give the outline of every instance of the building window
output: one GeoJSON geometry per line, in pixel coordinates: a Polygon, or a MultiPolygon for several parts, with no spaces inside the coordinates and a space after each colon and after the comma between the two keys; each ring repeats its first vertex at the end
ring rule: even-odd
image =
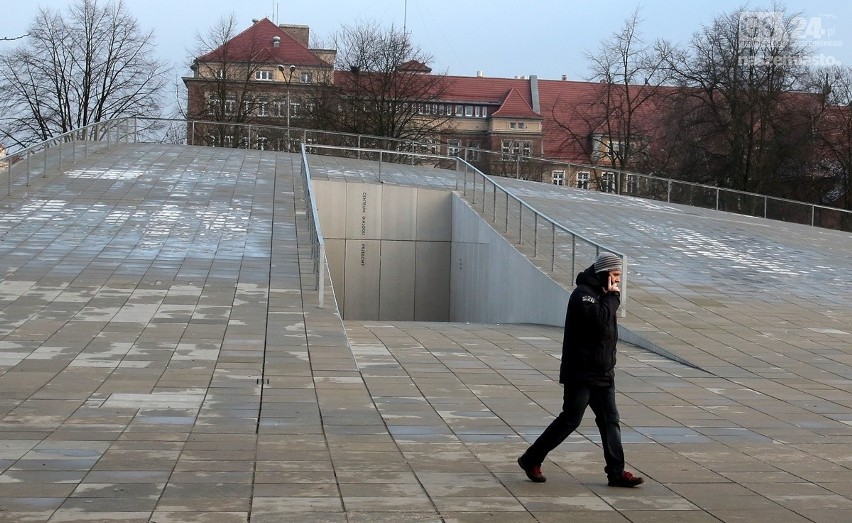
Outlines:
{"type": "Polygon", "coordinates": [[[480,156],[480,141],[470,141],[469,144],[468,160],[479,160],[480,156]]]}
{"type": "Polygon", "coordinates": [[[233,147],[234,141],[234,136],[232,135],[226,135],[224,138],[224,147],[233,147]]]}
{"type": "Polygon", "coordinates": [[[621,154],[624,148],[623,146],[623,142],[610,140],[608,143],[608,153],[610,157],[620,157],[621,154]]]}
{"type": "Polygon", "coordinates": [[[577,181],[577,188],[582,189],[589,189],[589,183],[590,173],[587,171],[580,171],[576,173],[577,181]]]}
{"type": "Polygon", "coordinates": [[[616,173],[612,172],[604,172],[601,176],[601,185],[600,189],[604,192],[608,192],[611,193],[616,191],[616,173]]]}
{"type": "Polygon", "coordinates": [[[457,116],[461,116],[463,115],[464,107],[463,105],[455,105],[455,115],[457,116]]]}
{"type": "Polygon", "coordinates": [[[224,111],[226,115],[230,115],[234,114],[236,106],[236,100],[233,98],[229,98],[225,100],[224,111]]]}
{"type": "Polygon", "coordinates": [[[313,72],[302,72],[300,76],[300,79],[302,83],[312,83],[313,78],[312,73],[313,72]]]}
{"type": "Polygon", "coordinates": [[[470,105],[466,105],[465,108],[465,116],[468,117],[472,117],[474,113],[473,108],[474,107],[470,105]]]}
{"type": "Polygon", "coordinates": [[[438,146],[437,142],[433,139],[427,139],[423,144],[423,151],[428,154],[438,154],[438,146]]]}
{"type": "Polygon", "coordinates": [[[502,160],[506,161],[513,160],[519,156],[531,156],[532,142],[530,141],[521,141],[503,140],[501,142],[502,160]]]}
{"type": "Polygon", "coordinates": [[[257,107],[257,115],[263,117],[269,116],[268,107],[268,103],[266,100],[262,100],[257,103],[256,109],[257,107]]]}
{"type": "Polygon", "coordinates": [[[510,122],[509,127],[512,129],[525,129],[525,123],[523,122],[510,122]]]}
{"type": "Polygon", "coordinates": [[[626,190],[628,194],[636,194],[637,190],[637,184],[638,176],[630,174],[626,174],[625,179],[626,177],[626,186],[627,184],[626,190]]]}
{"type": "Polygon", "coordinates": [[[552,184],[562,186],[564,185],[565,170],[553,170],[552,173],[552,184]]]}
{"type": "Polygon", "coordinates": [[[447,140],[447,156],[456,156],[458,155],[461,144],[460,140],[456,139],[447,140]]]}
{"type": "Polygon", "coordinates": [[[275,101],[276,112],[276,116],[281,117],[286,117],[286,110],[287,104],[286,100],[275,101]]]}
{"type": "Polygon", "coordinates": [[[273,78],[272,70],[262,70],[264,69],[255,71],[255,79],[258,80],[262,80],[266,81],[268,80],[272,80],[273,78]]]}
{"type": "Polygon", "coordinates": [[[215,71],[215,77],[218,79],[225,79],[226,77],[225,70],[221,69],[215,71]]]}
{"type": "Polygon", "coordinates": [[[290,116],[293,117],[298,116],[300,112],[301,104],[298,102],[291,102],[290,109],[291,111],[290,116]]]}

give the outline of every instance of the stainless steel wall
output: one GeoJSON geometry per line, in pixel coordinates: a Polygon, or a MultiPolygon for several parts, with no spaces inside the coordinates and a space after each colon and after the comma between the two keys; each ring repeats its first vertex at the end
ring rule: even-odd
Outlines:
{"type": "Polygon", "coordinates": [[[451,308],[450,321],[489,323],[524,323],[563,326],[569,292],[536,267],[487,223],[461,197],[453,197],[452,222],[453,237],[451,259],[451,308]]]}
{"type": "Polygon", "coordinates": [[[386,185],[324,181],[314,181],[319,215],[335,293],[344,319],[417,321],[448,321],[450,313],[450,260],[452,232],[452,194],[446,191],[386,185]]]}

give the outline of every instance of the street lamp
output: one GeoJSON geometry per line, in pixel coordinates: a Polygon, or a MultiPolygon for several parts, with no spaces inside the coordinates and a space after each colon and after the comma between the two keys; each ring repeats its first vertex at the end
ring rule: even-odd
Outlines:
{"type": "MultiPolygon", "coordinates": [[[[289,76],[287,76],[286,85],[286,102],[287,106],[286,108],[287,146],[287,150],[289,153],[291,148],[290,127],[290,115],[291,111],[290,96],[290,86],[293,74],[296,70],[296,66],[291,64],[289,67],[289,76]]],[[[284,65],[278,65],[278,68],[283,74],[286,69],[284,65]]]]}

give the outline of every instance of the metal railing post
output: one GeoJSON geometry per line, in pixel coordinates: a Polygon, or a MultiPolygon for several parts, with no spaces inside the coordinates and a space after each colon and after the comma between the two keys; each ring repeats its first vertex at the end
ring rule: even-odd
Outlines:
{"type": "Polygon", "coordinates": [[[523,207],[519,200],[519,233],[518,244],[521,245],[522,243],[522,225],[523,207]]]}
{"type": "Polygon", "coordinates": [[[556,244],[556,226],[555,222],[551,222],[552,238],[551,261],[551,272],[555,272],[555,266],[556,244]]]}
{"type": "Polygon", "coordinates": [[[572,233],[571,236],[572,241],[571,268],[571,278],[570,283],[573,283],[576,273],[575,267],[576,263],[576,235],[572,233]]]}
{"type": "Polygon", "coordinates": [[[626,312],[628,296],[628,261],[626,255],[622,255],[622,271],[620,288],[622,305],[621,310],[621,316],[622,318],[626,317],[626,312]]]}
{"type": "Polygon", "coordinates": [[[508,234],[509,228],[509,196],[508,192],[503,192],[506,196],[505,217],[505,223],[504,230],[505,234],[508,234]]]}
{"type": "Polygon", "coordinates": [[[325,280],[325,245],[320,243],[319,248],[317,276],[318,304],[320,308],[324,308],[325,280]]]}
{"type": "Polygon", "coordinates": [[[534,253],[534,257],[537,257],[537,238],[538,220],[539,214],[535,212],[534,217],[534,232],[533,241],[534,253]]]}
{"type": "Polygon", "coordinates": [[[493,212],[492,223],[496,223],[496,196],[497,194],[496,185],[493,194],[493,200],[492,204],[493,208],[493,212]]]}

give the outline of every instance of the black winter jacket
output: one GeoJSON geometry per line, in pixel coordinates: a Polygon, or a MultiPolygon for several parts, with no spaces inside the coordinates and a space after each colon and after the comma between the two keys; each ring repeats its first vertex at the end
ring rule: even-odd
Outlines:
{"type": "Polygon", "coordinates": [[[576,282],[577,286],[570,296],[566,315],[559,383],[575,383],[594,386],[613,386],[618,334],[616,312],[620,304],[620,293],[604,293],[603,286],[591,266],[577,276],[576,282]]]}

